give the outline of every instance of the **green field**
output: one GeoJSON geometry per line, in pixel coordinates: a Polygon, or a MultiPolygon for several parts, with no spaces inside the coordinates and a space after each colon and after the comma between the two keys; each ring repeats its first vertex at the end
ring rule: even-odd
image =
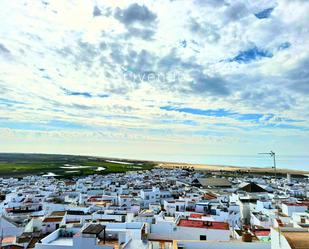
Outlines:
{"type": "Polygon", "coordinates": [[[78,176],[94,174],[123,173],[129,171],[151,170],[155,165],[150,162],[126,160],[115,160],[118,161],[125,162],[130,164],[125,164],[110,162],[107,161],[110,159],[84,156],[60,155],[34,154],[22,154],[0,153],[0,177],[35,175],[41,175],[51,173],[64,177],[78,176]],[[104,170],[98,171],[99,167],[104,168],[104,170]]]}

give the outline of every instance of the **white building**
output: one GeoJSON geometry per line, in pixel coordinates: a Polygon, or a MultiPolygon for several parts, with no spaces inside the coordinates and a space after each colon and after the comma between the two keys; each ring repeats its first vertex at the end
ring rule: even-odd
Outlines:
{"type": "Polygon", "coordinates": [[[239,241],[235,241],[231,243],[229,242],[218,242],[216,243],[204,241],[189,241],[177,240],[173,242],[173,248],[178,249],[221,249],[225,248],[232,249],[271,249],[271,244],[269,243],[253,242],[255,243],[244,243],[239,241]]]}
{"type": "Polygon", "coordinates": [[[296,228],[288,228],[285,227],[281,228],[272,228],[271,231],[271,249],[304,249],[309,248],[309,233],[308,229],[296,228]]]}
{"type": "MultiPolygon", "coordinates": [[[[120,224],[115,223],[113,224],[108,224],[107,226],[99,224],[88,224],[81,228],[74,227],[69,229],[67,228],[62,228],[58,229],[44,238],[40,242],[36,244],[35,249],[103,249],[107,249],[130,248],[129,244],[133,243],[136,245],[143,244],[141,239],[144,235],[144,225],[141,223],[118,223],[120,224]]],[[[144,248],[142,247],[136,247],[139,248],[144,248]]]]}
{"type": "Polygon", "coordinates": [[[230,241],[230,233],[229,224],[224,222],[217,222],[194,220],[185,219],[181,219],[175,223],[173,222],[159,222],[151,225],[151,231],[150,238],[154,239],[163,240],[196,240],[219,241],[230,241]]]}
{"type": "Polygon", "coordinates": [[[261,212],[251,212],[251,217],[250,221],[251,225],[254,225],[260,227],[266,228],[270,228],[272,225],[272,219],[266,215],[261,212]]]}
{"type": "Polygon", "coordinates": [[[18,225],[14,222],[3,216],[0,216],[0,232],[1,236],[5,237],[10,236],[19,236],[23,231],[23,227],[22,227],[18,225]]]}
{"type": "Polygon", "coordinates": [[[286,202],[282,203],[282,212],[286,215],[291,217],[295,211],[297,213],[302,212],[306,212],[308,210],[309,202],[301,202],[295,203],[286,202]]]}

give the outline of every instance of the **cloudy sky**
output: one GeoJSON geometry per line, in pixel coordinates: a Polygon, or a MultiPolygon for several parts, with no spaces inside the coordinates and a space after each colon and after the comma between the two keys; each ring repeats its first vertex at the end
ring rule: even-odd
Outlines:
{"type": "Polygon", "coordinates": [[[282,155],[308,155],[309,141],[309,0],[261,0],[257,1],[217,0],[149,0],[145,1],[111,0],[18,0],[20,1],[0,1],[0,151],[66,153],[167,160],[173,157],[185,162],[194,156],[201,158],[205,155],[255,155],[259,152],[273,150],[282,155]]]}

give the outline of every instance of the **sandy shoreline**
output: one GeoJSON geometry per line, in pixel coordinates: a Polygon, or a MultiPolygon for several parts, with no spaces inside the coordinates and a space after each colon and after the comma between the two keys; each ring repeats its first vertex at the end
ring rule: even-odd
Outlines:
{"type": "MultiPolygon", "coordinates": [[[[192,167],[196,170],[198,170],[220,171],[220,170],[233,172],[234,171],[249,172],[247,171],[254,173],[274,173],[274,169],[269,167],[241,167],[237,166],[217,165],[197,164],[181,163],[163,162],[159,162],[158,161],[157,166],[165,168],[186,167],[192,167]]],[[[293,174],[302,174],[309,175],[309,171],[296,170],[288,169],[277,168],[277,173],[286,174],[288,173],[293,174]]]]}

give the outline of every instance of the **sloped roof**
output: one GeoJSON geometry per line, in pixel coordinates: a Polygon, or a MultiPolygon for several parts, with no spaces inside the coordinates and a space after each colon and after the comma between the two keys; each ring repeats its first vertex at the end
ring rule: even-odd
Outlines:
{"type": "Polygon", "coordinates": [[[99,234],[104,230],[106,226],[105,225],[97,224],[90,224],[89,226],[85,228],[82,232],[84,234],[94,234],[98,235],[99,234]]]}
{"type": "Polygon", "coordinates": [[[35,248],[36,243],[40,241],[40,239],[41,239],[45,236],[40,236],[42,237],[33,237],[29,243],[27,247],[27,249],[34,248],[35,248]]]}
{"type": "Polygon", "coordinates": [[[205,193],[203,197],[204,197],[204,199],[210,200],[217,199],[217,195],[216,195],[213,193],[207,192],[209,193],[205,193]]]}
{"type": "Polygon", "coordinates": [[[215,178],[211,177],[209,178],[198,178],[199,183],[204,187],[230,187],[231,185],[231,183],[225,178],[215,178]]]}
{"type": "Polygon", "coordinates": [[[257,184],[253,182],[244,182],[240,184],[238,189],[241,190],[252,193],[257,192],[266,192],[268,191],[257,184]]]}
{"type": "Polygon", "coordinates": [[[8,217],[4,216],[0,216],[0,223],[2,218],[4,220],[7,222],[16,227],[20,227],[21,225],[15,222],[15,221],[8,217]]]}

